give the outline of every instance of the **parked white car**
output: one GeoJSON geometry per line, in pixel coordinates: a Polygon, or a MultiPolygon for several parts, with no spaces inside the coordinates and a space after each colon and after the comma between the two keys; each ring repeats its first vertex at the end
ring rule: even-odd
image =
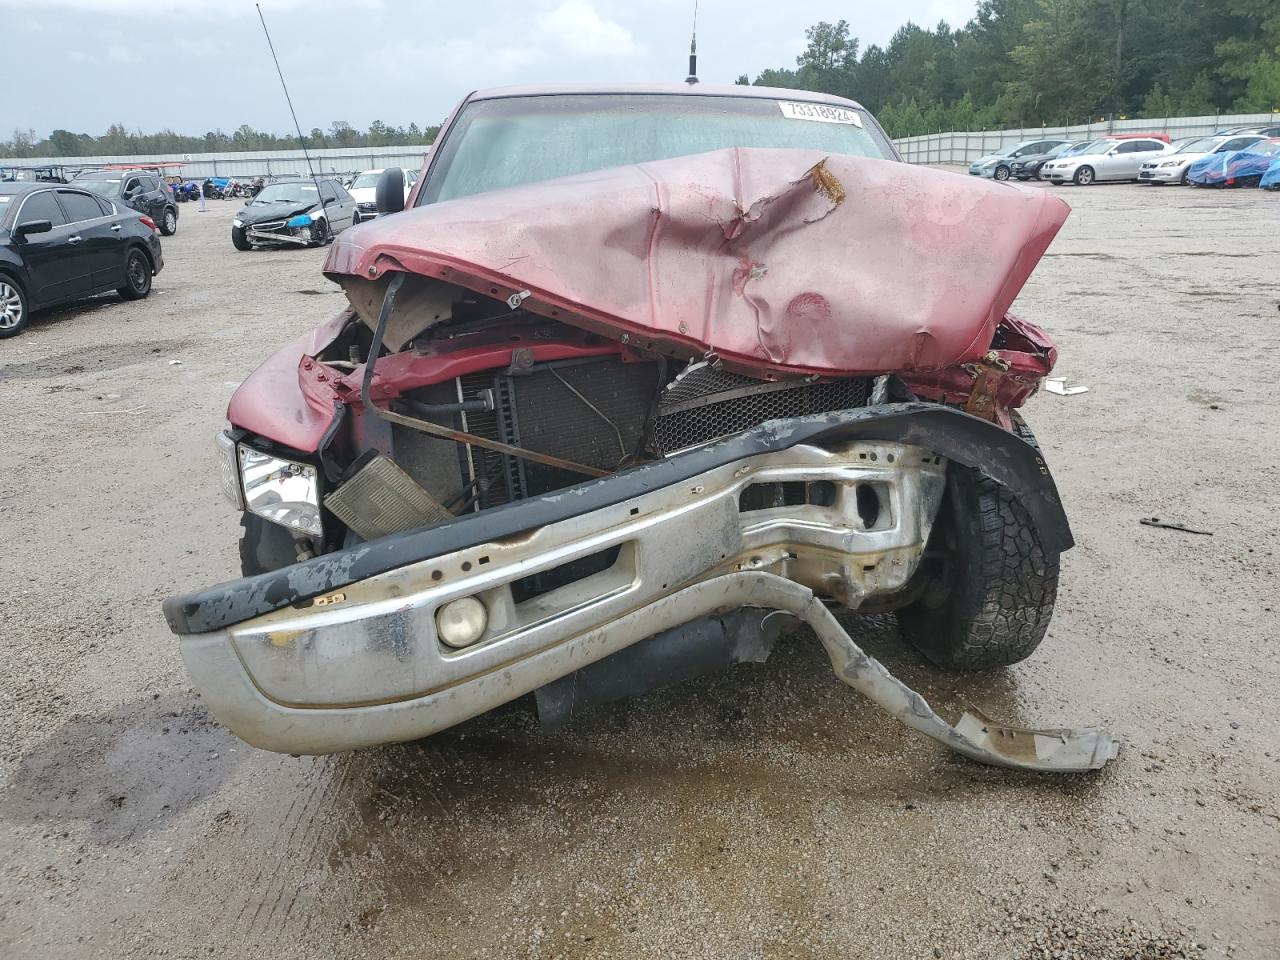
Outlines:
{"type": "MultiPolygon", "coordinates": [[[[384,168],[362,171],[355,179],[348,190],[357,203],[358,213],[357,223],[377,218],[376,197],[376,188],[380,175],[384,172],[384,168]]],[[[417,177],[417,171],[405,169],[404,173],[405,183],[405,198],[407,202],[409,193],[417,177]]]]}
{"type": "Polygon", "coordinates": [[[1189,168],[1196,160],[1213,153],[1223,153],[1245,149],[1265,137],[1257,134],[1238,136],[1213,136],[1198,138],[1182,144],[1167,157],[1160,157],[1144,161],[1140,169],[1140,182],[1156,185],[1165,184],[1187,184],[1189,168]]]}
{"type": "Polygon", "coordinates": [[[1069,181],[1084,186],[1100,181],[1138,180],[1142,163],[1172,150],[1167,142],[1153,138],[1101,139],[1077,155],[1047,163],[1042,170],[1042,175],[1056,185],[1069,181]]]}

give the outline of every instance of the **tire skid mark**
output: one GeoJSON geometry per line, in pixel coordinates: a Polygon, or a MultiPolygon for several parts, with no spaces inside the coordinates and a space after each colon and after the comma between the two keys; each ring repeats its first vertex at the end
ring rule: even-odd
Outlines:
{"type": "MultiPolygon", "coordinates": [[[[327,776],[328,758],[307,773],[308,782],[302,793],[302,803],[291,823],[285,822],[280,825],[277,832],[283,832],[287,824],[287,835],[282,844],[268,844],[267,855],[275,854],[275,861],[268,860],[266,866],[266,887],[260,891],[256,907],[248,922],[246,938],[252,942],[261,942],[280,901],[286,893],[293,851],[311,835],[331,784],[327,776]]],[[[296,809],[291,807],[290,814],[296,809]]]]}
{"type": "Polygon", "coordinates": [[[287,866],[277,871],[278,889],[259,935],[259,939],[270,936],[270,944],[274,946],[293,936],[286,923],[298,899],[302,884],[311,874],[321,838],[327,828],[329,816],[333,810],[341,776],[334,766],[344,766],[348,758],[324,757],[315,775],[316,786],[312,793],[314,802],[299,840],[295,845],[292,839],[297,833],[297,824],[291,834],[291,840],[283,852],[288,858],[287,866]],[[302,853],[301,862],[295,861],[291,854],[296,850],[302,853]],[[285,912],[277,919],[283,903],[285,912]],[[290,883],[291,876],[298,883],[290,883]]]}

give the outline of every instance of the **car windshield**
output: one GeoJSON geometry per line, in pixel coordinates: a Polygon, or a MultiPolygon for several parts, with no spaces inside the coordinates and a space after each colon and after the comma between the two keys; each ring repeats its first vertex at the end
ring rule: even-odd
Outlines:
{"type": "Polygon", "coordinates": [[[277,184],[264,188],[251,203],[259,204],[285,202],[296,203],[316,200],[317,188],[314,184],[305,182],[287,183],[277,184]]]}
{"type": "Polygon", "coordinates": [[[77,178],[74,182],[74,186],[107,198],[115,197],[118,193],[121,181],[117,179],[77,178]]]}
{"type": "Polygon", "coordinates": [[[1244,152],[1267,155],[1276,154],[1280,149],[1280,141],[1260,141],[1246,148],[1244,152]]]}
{"type": "Polygon", "coordinates": [[[379,172],[367,172],[359,175],[350,186],[350,189],[375,188],[377,184],[380,174],[379,172]]]}
{"type": "Polygon", "coordinates": [[[1116,141],[1105,140],[1101,140],[1092,143],[1080,152],[1082,154],[1094,155],[1107,153],[1110,149],[1116,145],[1116,141]]]}
{"type": "Polygon", "coordinates": [[[733,147],[799,148],[893,160],[893,150],[865,110],[846,107],[753,97],[661,94],[587,94],[581,95],[518,97],[474,101],[461,112],[441,145],[419,203],[441,201],[517,185],[623,165],[645,162],[733,147]]]}
{"type": "Polygon", "coordinates": [[[1193,140],[1180,146],[1175,152],[1180,153],[1204,153],[1211,152],[1220,144],[1224,142],[1223,138],[1217,137],[1206,137],[1193,140]]]}
{"type": "Polygon", "coordinates": [[[1084,152],[1097,141],[1086,141],[1073,144],[1059,156],[1066,157],[1073,156],[1084,152]]]}
{"type": "Polygon", "coordinates": [[[1047,156],[1053,158],[1065,155],[1071,152],[1072,148],[1079,145],[1067,142],[1054,147],[1047,151],[1047,156]]]}

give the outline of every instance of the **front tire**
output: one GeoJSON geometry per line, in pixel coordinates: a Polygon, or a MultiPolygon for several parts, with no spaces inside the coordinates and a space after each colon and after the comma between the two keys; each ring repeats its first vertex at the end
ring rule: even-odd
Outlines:
{"type": "Polygon", "coordinates": [[[333,240],[333,235],[327,217],[320,220],[313,230],[313,235],[312,246],[325,246],[333,240]]]}
{"type": "Polygon", "coordinates": [[[1083,186],[1091,185],[1095,180],[1095,172],[1093,168],[1088,166],[1081,166],[1075,173],[1073,180],[1076,185],[1083,186]]]}
{"type": "Polygon", "coordinates": [[[1010,168],[1004,165],[1000,165],[995,169],[993,176],[995,180],[1003,182],[1008,180],[1010,176],[1010,168]]]}
{"type": "Polygon", "coordinates": [[[139,300],[148,296],[152,288],[152,269],[150,260],[140,249],[134,248],[129,253],[126,260],[125,273],[125,284],[116,291],[125,300],[139,300]]]}
{"type": "Polygon", "coordinates": [[[251,513],[242,513],[239,548],[242,576],[252,576],[277,570],[298,563],[298,548],[293,538],[285,528],[251,513]]]}
{"type": "Polygon", "coordinates": [[[29,316],[29,308],[26,294],[17,281],[0,273],[0,339],[16,336],[25,329],[29,316]]]}
{"type": "Polygon", "coordinates": [[[177,229],[177,216],[175,208],[166,208],[163,215],[160,225],[160,231],[163,236],[171,236],[175,234],[177,229]]]}
{"type": "MultiPolygon", "coordinates": [[[[988,671],[1011,665],[1028,657],[1042,641],[1054,610],[1059,572],[1059,554],[1046,554],[1030,515],[1009,489],[977,470],[952,463],[948,470],[947,487],[918,576],[927,578],[921,596],[896,614],[903,637],[938,667],[958,671],[988,671]]],[[[1015,415],[1015,430],[1022,439],[1039,449],[1029,428],[1015,415]]]]}
{"type": "Polygon", "coordinates": [[[252,245],[248,240],[245,230],[242,228],[233,227],[231,233],[232,243],[236,250],[241,251],[248,251],[252,249],[252,245]]]}

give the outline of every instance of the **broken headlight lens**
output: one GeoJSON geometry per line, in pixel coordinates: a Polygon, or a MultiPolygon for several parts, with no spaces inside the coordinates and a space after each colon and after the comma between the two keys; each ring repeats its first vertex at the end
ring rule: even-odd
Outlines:
{"type": "Polygon", "coordinates": [[[316,537],[322,536],[318,472],[313,465],[276,458],[242,444],[238,446],[240,474],[247,511],[271,521],[316,537]]]}

